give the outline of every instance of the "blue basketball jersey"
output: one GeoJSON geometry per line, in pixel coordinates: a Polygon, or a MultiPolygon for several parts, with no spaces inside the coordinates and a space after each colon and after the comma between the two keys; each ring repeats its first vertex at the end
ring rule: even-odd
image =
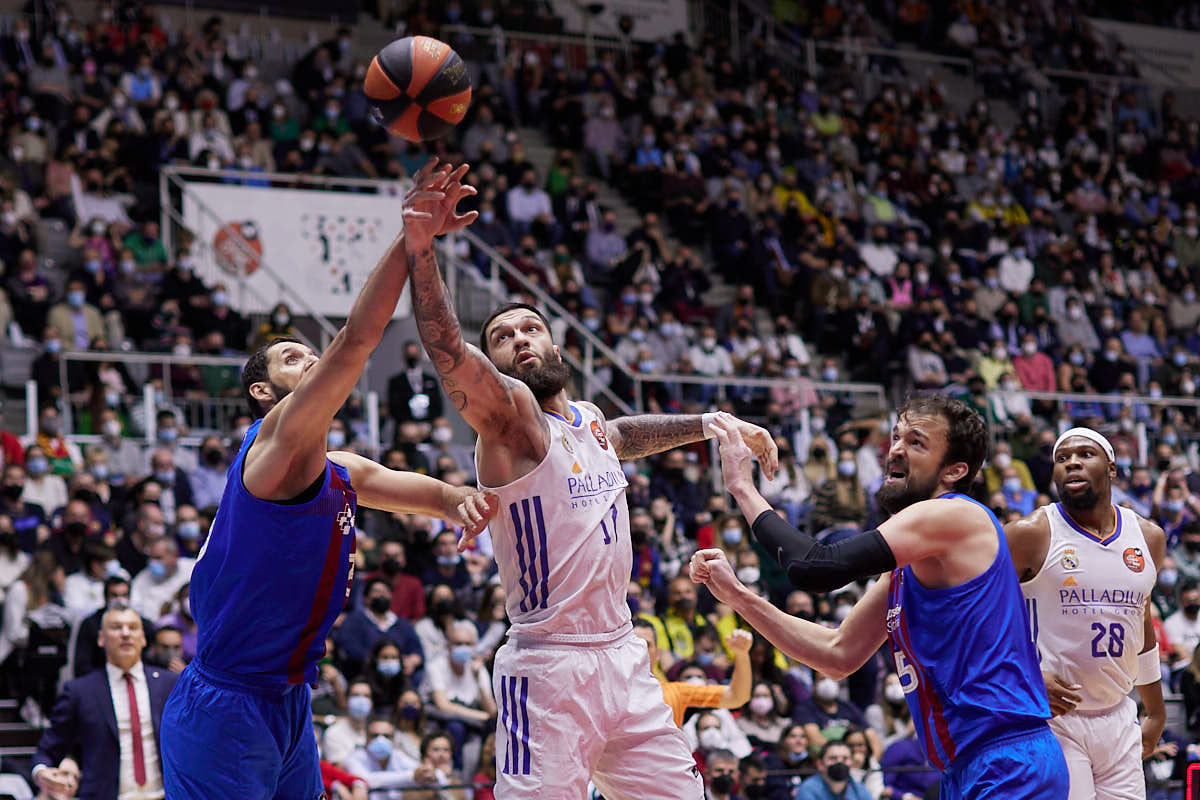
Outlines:
{"type": "MultiPolygon", "coordinates": [[[[1051,715],[1034,645],[1030,640],[1028,614],[1000,523],[986,506],[977,503],[988,512],[998,536],[998,551],[987,571],[958,586],[932,590],[921,585],[909,566],[892,571],[887,626],[898,673],[920,741],[931,765],[945,771],[958,757],[1004,734],[1035,727],[1051,715]]],[[[941,497],[975,501],[959,493],[941,497]]]]}
{"type": "Polygon", "coordinates": [[[251,425],[229,470],[227,483],[214,522],[194,568],[190,586],[190,606],[197,625],[197,657],[204,666],[256,682],[315,683],[318,660],[323,656],[326,636],[348,597],[355,543],[356,496],[345,468],[327,459],[320,492],[310,502],[283,505],[254,497],[244,486],[242,479],[243,460],[261,425],[261,419],[251,425]]]}

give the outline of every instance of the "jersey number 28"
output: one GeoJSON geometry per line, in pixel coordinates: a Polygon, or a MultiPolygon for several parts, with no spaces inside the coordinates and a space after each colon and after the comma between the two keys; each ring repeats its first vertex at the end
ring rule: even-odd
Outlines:
{"type": "Polygon", "coordinates": [[[1123,626],[1119,623],[1113,623],[1109,626],[1096,622],[1091,625],[1091,629],[1097,633],[1092,640],[1092,655],[1097,658],[1108,656],[1116,658],[1123,655],[1125,632],[1123,626]],[[1103,641],[1107,635],[1107,645],[1105,646],[1103,641]]]}

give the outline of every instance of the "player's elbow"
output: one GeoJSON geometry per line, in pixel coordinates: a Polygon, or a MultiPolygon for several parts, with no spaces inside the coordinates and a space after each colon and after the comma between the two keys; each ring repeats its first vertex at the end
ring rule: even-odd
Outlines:
{"type": "Polygon", "coordinates": [[[735,709],[744,706],[751,698],[751,687],[738,688],[731,684],[725,688],[720,707],[728,709],[735,709]]]}

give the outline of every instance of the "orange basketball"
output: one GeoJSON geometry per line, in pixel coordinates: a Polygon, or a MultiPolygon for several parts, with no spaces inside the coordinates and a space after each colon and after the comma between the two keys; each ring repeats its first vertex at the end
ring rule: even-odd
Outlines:
{"type": "Polygon", "coordinates": [[[370,113],[374,119],[394,134],[411,141],[421,141],[439,138],[449,132],[465,115],[471,99],[471,82],[465,63],[450,46],[439,40],[423,36],[402,38],[387,45],[372,60],[364,80],[364,90],[371,103],[370,113]]]}

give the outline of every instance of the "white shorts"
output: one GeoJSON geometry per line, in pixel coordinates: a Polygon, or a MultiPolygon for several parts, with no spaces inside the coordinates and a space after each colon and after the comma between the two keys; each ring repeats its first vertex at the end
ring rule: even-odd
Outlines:
{"type": "Polygon", "coordinates": [[[1097,713],[1076,711],[1052,718],[1048,723],[1060,743],[1067,763],[1070,780],[1069,800],[1145,800],[1146,794],[1141,755],[1142,750],[1141,729],[1137,716],[1136,704],[1128,696],[1112,710],[1097,713]]]}
{"type": "Polygon", "coordinates": [[[645,643],[631,633],[602,646],[547,644],[510,640],[496,653],[493,682],[498,713],[496,744],[497,783],[495,793],[497,800],[583,800],[590,777],[607,800],[643,800],[653,798],[700,800],[704,793],[702,780],[683,733],[676,727],[657,680],[651,673],[645,643]]]}

